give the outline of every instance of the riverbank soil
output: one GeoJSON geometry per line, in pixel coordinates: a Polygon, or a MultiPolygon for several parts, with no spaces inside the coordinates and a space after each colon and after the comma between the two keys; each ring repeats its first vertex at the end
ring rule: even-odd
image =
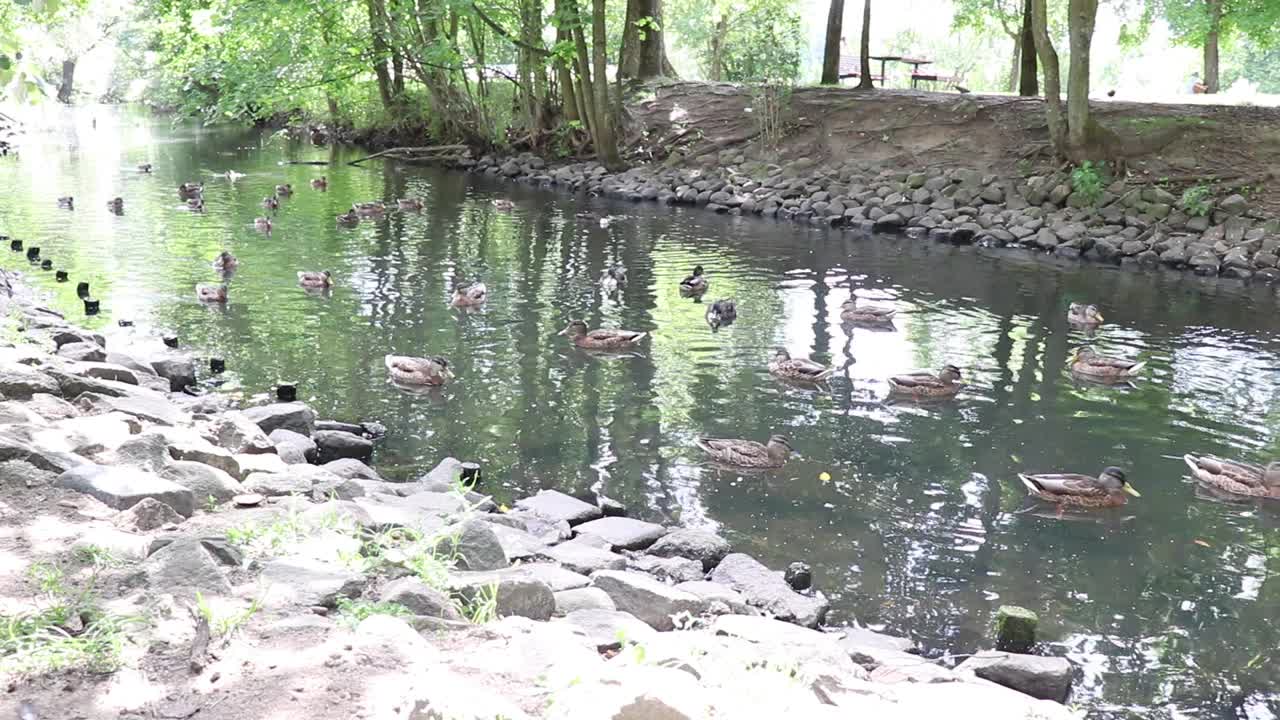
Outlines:
{"type": "MultiPolygon", "coordinates": [[[[646,87],[628,106],[630,160],[659,162],[676,168],[697,165],[712,167],[737,160],[820,167],[856,161],[915,173],[931,169],[965,168],[1008,178],[1037,176],[1059,168],[1049,153],[1043,99],[901,90],[858,91],[847,88],[808,87],[767,91],[737,85],[680,82],[646,87]]],[[[1256,208],[1274,216],[1280,209],[1280,108],[1206,105],[1170,105],[1097,100],[1094,104],[1095,118],[1121,140],[1106,153],[1132,184],[1158,184],[1177,194],[1199,182],[1208,182],[1218,198],[1240,192],[1256,208]]]]}

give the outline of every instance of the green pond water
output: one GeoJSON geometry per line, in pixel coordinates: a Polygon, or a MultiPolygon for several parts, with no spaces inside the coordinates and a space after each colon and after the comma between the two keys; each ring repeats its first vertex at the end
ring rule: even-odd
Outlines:
{"type": "MultiPolygon", "coordinates": [[[[506,502],[545,487],[578,494],[596,488],[645,519],[714,529],[774,568],[804,559],[833,604],[831,623],[854,622],[912,637],[932,656],[982,649],[996,607],[1011,602],[1040,612],[1047,652],[1069,656],[1082,670],[1072,699],[1098,718],[1280,718],[1280,508],[1220,501],[1197,489],[1184,472],[1183,452],[1208,452],[1260,462],[1277,456],[1278,300],[1271,290],[1172,275],[1147,275],[896,238],[872,238],[680,208],[607,201],[432,169],[380,163],[346,165],[364,152],[295,145],[252,130],[196,130],[125,113],[47,109],[18,156],[0,159],[0,231],[36,245],[73,279],[62,286],[36,268],[30,274],[73,319],[82,319],[74,282],[89,281],[105,312],[89,321],[123,343],[171,330],[200,357],[225,357],[230,385],[251,396],[290,379],[324,418],[382,421],[389,430],[374,463],[391,477],[413,477],[447,454],[484,464],[487,489],[506,502]],[[1122,509],[1062,518],[1027,501],[1017,470],[1094,472],[1120,464],[1143,495],[1122,509]],[[763,439],[774,431],[789,434],[798,454],[783,471],[747,476],[708,467],[692,441],[702,435],[763,439]],[[887,375],[948,362],[962,367],[969,385],[955,402],[925,407],[886,404],[887,375]],[[1089,341],[1102,351],[1148,362],[1134,387],[1108,388],[1076,384],[1064,370],[1071,350],[1089,341]],[[555,336],[570,317],[653,333],[632,357],[594,358],[555,336]],[[458,380],[437,393],[407,393],[386,382],[383,355],[445,354],[458,380]],[[764,369],[772,347],[840,368],[829,389],[809,390],[779,384],[764,369]],[[706,266],[713,298],[736,297],[740,320],[713,333],[704,320],[705,305],[680,296],[676,285],[696,263],[706,266]],[[839,304],[852,293],[901,310],[891,333],[841,327],[839,304]],[[339,228],[333,218],[355,201],[423,197],[426,209],[339,228]],[[225,309],[197,303],[194,284],[216,280],[209,262],[224,247],[241,259],[225,309]],[[487,307],[469,315],[447,306],[453,274],[482,276],[491,291],[487,307]],[[1064,310],[1071,301],[1097,302],[1110,321],[1091,337],[1067,327],[1064,310]],[[283,181],[294,184],[269,236],[253,229],[262,198],[283,181]],[[631,282],[617,299],[595,285],[602,268],[617,261],[629,266],[631,282]],[[337,285],[329,295],[309,294],[295,285],[297,270],[331,270],[337,285]],[[204,214],[181,210],[177,184],[206,182],[204,214]],[[124,216],[109,214],[104,203],[117,194],[125,199],[124,216]],[[500,196],[517,203],[509,214],[490,206],[500,196]],[[61,194],[77,198],[74,212],[55,206],[61,194]],[[332,161],[328,167],[281,164],[285,160],[332,161]],[[322,173],[330,179],[327,193],[308,187],[322,173]]],[[[28,267],[21,255],[0,249],[3,267],[28,267]]]]}

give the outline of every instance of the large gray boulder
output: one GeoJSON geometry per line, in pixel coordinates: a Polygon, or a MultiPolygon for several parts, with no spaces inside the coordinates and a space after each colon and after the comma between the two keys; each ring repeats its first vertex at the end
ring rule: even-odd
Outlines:
{"type": "Polygon", "coordinates": [[[544,554],[572,571],[588,575],[601,570],[625,570],[627,563],[627,559],[584,539],[576,539],[547,548],[544,554]]]}
{"type": "Polygon", "coordinates": [[[256,454],[238,454],[234,456],[239,468],[239,478],[244,481],[250,475],[256,473],[288,473],[293,466],[285,461],[281,455],[270,453],[260,453],[256,454]]]}
{"type": "Polygon", "coordinates": [[[499,617],[518,616],[538,620],[546,620],[552,617],[555,610],[555,599],[552,590],[546,583],[510,569],[492,572],[461,572],[451,574],[449,581],[451,590],[462,600],[464,606],[484,602],[492,593],[496,593],[496,612],[499,617]]]}
{"type": "Polygon", "coordinates": [[[176,483],[144,470],[124,467],[89,464],[66,471],[56,481],[57,486],[91,495],[110,507],[119,510],[127,509],[148,497],[153,498],[168,505],[185,517],[192,515],[195,509],[195,497],[192,491],[176,483]]]}
{"type": "Polygon", "coordinates": [[[438,618],[448,620],[459,621],[463,619],[452,600],[444,593],[423,583],[416,578],[406,577],[391,582],[384,586],[380,595],[380,601],[396,603],[405,607],[414,615],[438,618]]]}
{"type": "Polygon", "coordinates": [[[51,421],[81,416],[80,410],[76,406],[65,400],[52,394],[44,393],[37,393],[24,403],[26,408],[51,421]]]}
{"type": "Polygon", "coordinates": [[[140,385],[139,377],[136,372],[126,367],[104,362],[79,362],[72,367],[71,371],[82,376],[134,385],[140,385]]]}
{"type": "Polygon", "coordinates": [[[702,530],[682,528],[671,531],[662,537],[646,550],[648,554],[666,558],[677,557],[700,561],[703,569],[710,572],[730,551],[730,544],[718,535],[702,530]]]}
{"type": "Polygon", "coordinates": [[[148,497],[129,508],[120,512],[113,520],[115,526],[124,530],[133,532],[144,533],[158,529],[168,524],[179,524],[185,519],[169,506],[153,498],[148,497]]]}
{"type": "Polygon", "coordinates": [[[566,569],[554,563],[542,562],[522,564],[511,568],[511,572],[516,572],[532,579],[543,582],[549,586],[554,593],[569,590],[584,588],[591,584],[591,579],[586,576],[566,569]]]}
{"type": "Polygon", "coordinates": [[[316,418],[315,412],[308,406],[300,402],[278,403],[245,409],[242,413],[251,421],[258,425],[264,432],[269,434],[273,431],[281,428],[293,431],[306,436],[311,436],[313,432],[316,418]]]}
{"type": "MultiPolygon", "coordinates": [[[[162,425],[177,425],[183,422],[184,416],[172,402],[158,393],[140,388],[134,388],[133,394],[116,396],[95,392],[84,392],[76,396],[76,405],[82,411],[89,414],[97,414],[116,411],[131,415],[140,419],[162,425]]],[[[127,388],[135,386],[121,385],[127,388]]]]}
{"type": "Polygon", "coordinates": [[[555,490],[542,490],[536,495],[517,501],[516,507],[536,513],[553,520],[562,520],[574,525],[601,518],[603,513],[598,507],[555,490]]]}
{"type": "Polygon", "coordinates": [[[364,575],[345,566],[305,557],[284,557],[268,561],[264,564],[260,579],[265,588],[264,603],[270,607],[299,606],[313,606],[334,607],[339,597],[355,598],[360,596],[366,582],[364,575]]]}
{"type": "Polygon", "coordinates": [[[169,456],[176,460],[188,461],[202,463],[221,470],[229,475],[238,477],[242,473],[239,464],[232,452],[227,449],[212,444],[193,431],[176,428],[164,433],[168,441],[169,456]]]}
{"type": "Polygon", "coordinates": [[[710,580],[729,586],[743,595],[751,605],[761,608],[775,617],[809,627],[817,627],[826,616],[830,603],[819,593],[810,596],[797,593],[787,584],[781,575],[770,570],[750,556],[738,552],[725,557],[711,574],[710,580]]]}
{"type": "Polygon", "coordinates": [[[241,412],[232,411],[224,413],[213,419],[207,429],[207,436],[210,441],[234,454],[259,454],[275,452],[275,444],[260,427],[241,412]]]}
{"type": "Polygon", "coordinates": [[[624,644],[643,644],[653,639],[657,631],[630,613],[615,610],[601,609],[579,609],[566,614],[563,621],[583,631],[599,652],[621,649],[624,644]]]}
{"type": "Polygon", "coordinates": [[[1071,687],[1073,671],[1070,661],[1061,657],[1048,657],[996,651],[976,653],[954,669],[958,674],[971,673],[976,676],[1040,699],[1065,702],[1071,687]]]}
{"type": "Polygon", "coordinates": [[[707,604],[703,599],[660,582],[644,574],[624,571],[606,571],[598,572],[592,576],[592,585],[606,592],[620,611],[630,613],[657,630],[671,630],[675,627],[672,616],[682,613],[697,615],[706,610],[707,604]]]}
{"type": "Polygon", "coordinates": [[[344,479],[358,479],[385,482],[383,478],[371,467],[358,459],[350,458],[342,458],[321,464],[322,469],[344,479]]]}
{"type": "Polygon", "coordinates": [[[645,573],[665,582],[678,583],[703,580],[704,576],[703,565],[699,561],[681,557],[657,557],[646,555],[638,555],[628,559],[627,569],[645,573]]]}
{"type": "Polygon", "coordinates": [[[174,356],[168,356],[151,361],[152,368],[158,376],[169,381],[170,391],[179,392],[188,387],[196,385],[196,375],[194,363],[189,358],[174,356]]]}
{"type": "Polygon", "coordinates": [[[244,492],[255,493],[268,497],[292,495],[309,495],[315,482],[311,477],[300,474],[287,473],[254,473],[248,476],[243,483],[244,492]]]}
{"type": "Polygon", "coordinates": [[[704,580],[698,580],[679,583],[675,585],[676,589],[693,594],[707,601],[709,605],[714,602],[720,602],[733,613],[741,615],[759,615],[760,611],[750,606],[742,595],[736,591],[722,584],[704,580]]]}
{"type": "Polygon", "coordinates": [[[39,393],[61,395],[60,384],[53,378],[46,374],[21,365],[5,363],[0,369],[0,397],[8,399],[26,400],[39,393]]]}
{"type": "Polygon", "coordinates": [[[554,593],[556,609],[556,615],[563,616],[578,610],[616,610],[616,606],[608,594],[599,588],[593,587],[579,587],[554,593]]]}
{"type": "Polygon", "coordinates": [[[245,492],[242,485],[235,478],[223,471],[206,464],[188,461],[172,461],[158,472],[161,476],[191,490],[197,501],[202,504],[211,497],[217,502],[223,502],[245,492]]]}
{"type": "Polygon", "coordinates": [[[312,438],[317,447],[317,462],[323,464],[335,460],[346,458],[367,461],[372,458],[373,448],[373,442],[366,438],[347,432],[332,430],[318,430],[313,433],[312,438]]]}
{"type": "Polygon", "coordinates": [[[0,431],[0,462],[12,460],[23,460],[44,471],[60,473],[88,463],[86,459],[63,448],[45,446],[37,441],[30,426],[10,426],[0,431]]]}
{"type": "Polygon", "coordinates": [[[464,523],[449,534],[449,544],[456,559],[456,568],[463,570],[479,571],[494,570],[508,567],[510,563],[503,549],[502,545],[491,524],[477,519],[473,519],[464,523]]]}
{"type": "Polygon", "coordinates": [[[854,662],[868,670],[872,670],[886,663],[901,663],[903,654],[916,652],[917,648],[910,639],[879,633],[862,628],[849,627],[844,629],[839,636],[838,642],[854,662]]]}
{"type": "Polygon", "coordinates": [[[161,592],[192,596],[197,592],[207,595],[230,595],[232,589],[227,574],[228,567],[224,556],[206,545],[202,540],[195,538],[183,538],[166,545],[147,558],[142,567],[149,587],[161,592]]]}
{"type": "Polygon", "coordinates": [[[0,425],[22,424],[37,425],[46,425],[47,421],[44,417],[27,407],[23,403],[15,401],[0,402],[0,425]]]}
{"type": "Polygon", "coordinates": [[[275,451],[283,461],[289,464],[302,464],[316,461],[317,447],[314,441],[309,437],[293,431],[282,428],[278,428],[270,433],[269,438],[274,445],[275,451]]]}
{"type": "Polygon", "coordinates": [[[631,550],[642,550],[653,544],[667,533],[667,528],[660,525],[625,517],[605,517],[576,526],[576,530],[579,534],[596,536],[608,542],[614,549],[631,550]]]}
{"type": "Polygon", "coordinates": [[[95,343],[81,342],[71,342],[57,348],[56,355],[73,361],[94,362],[100,362],[105,361],[107,355],[104,349],[95,343]]]}

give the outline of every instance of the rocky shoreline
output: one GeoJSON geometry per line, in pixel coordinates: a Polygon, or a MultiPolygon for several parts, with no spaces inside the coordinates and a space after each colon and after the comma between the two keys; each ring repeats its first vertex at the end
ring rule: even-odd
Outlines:
{"type": "Polygon", "coordinates": [[[321,420],[302,402],[275,403],[239,408],[229,395],[186,395],[201,374],[188,353],[130,332],[111,338],[79,328],[39,303],[16,275],[0,274],[0,305],[16,327],[0,351],[0,471],[6,566],[0,573],[0,611],[16,633],[0,643],[0,677],[6,677],[5,704],[47,717],[233,718],[279,716],[386,719],[649,718],[838,717],[1073,718],[1065,705],[1074,669],[1064,658],[997,652],[981,653],[952,668],[920,656],[911,641],[852,627],[825,627],[827,601],[802,564],[777,573],[710,532],[645,523],[606,499],[583,500],[548,489],[506,508],[493,503],[473,469],[449,457],[411,482],[389,482],[370,465],[381,426],[321,420]]]}
{"type": "Polygon", "coordinates": [[[1198,200],[1195,209],[1185,209],[1181,198],[1159,185],[1118,180],[1100,189],[1094,199],[1075,189],[1069,171],[1024,178],[1007,178],[972,169],[930,167],[916,172],[888,169],[869,162],[847,162],[832,166],[801,158],[779,165],[750,160],[743,154],[729,154],[693,167],[644,165],[613,174],[596,162],[554,164],[532,154],[504,157],[463,153],[434,160],[444,166],[506,180],[621,199],[693,206],[722,214],[755,216],[866,233],[896,233],[937,242],[993,248],[1027,249],[1058,257],[1100,262],[1137,270],[1178,269],[1204,276],[1218,276],[1269,283],[1280,281],[1280,218],[1270,218],[1241,194],[1198,200]]]}

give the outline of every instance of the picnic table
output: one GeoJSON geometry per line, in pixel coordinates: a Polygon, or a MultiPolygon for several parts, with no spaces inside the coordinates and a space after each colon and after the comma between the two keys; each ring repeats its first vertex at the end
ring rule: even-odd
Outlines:
{"type": "MultiPolygon", "coordinates": [[[[916,90],[918,82],[925,81],[940,82],[953,82],[954,78],[931,73],[920,73],[920,66],[932,64],[933,60],[896,55],[887,55],[879,56],[871,55],[868,59],[880,62],[880,73],[871,77],[873,82],[879,82],[883,88],[886,75],[886,66],[888,62],[897,62],[911,66],[911,87],[916,90]]],[[[839,75],[840,79],[860,77],[860,60],[857,56],[841,55],[839,66],[839,75]]]]}

